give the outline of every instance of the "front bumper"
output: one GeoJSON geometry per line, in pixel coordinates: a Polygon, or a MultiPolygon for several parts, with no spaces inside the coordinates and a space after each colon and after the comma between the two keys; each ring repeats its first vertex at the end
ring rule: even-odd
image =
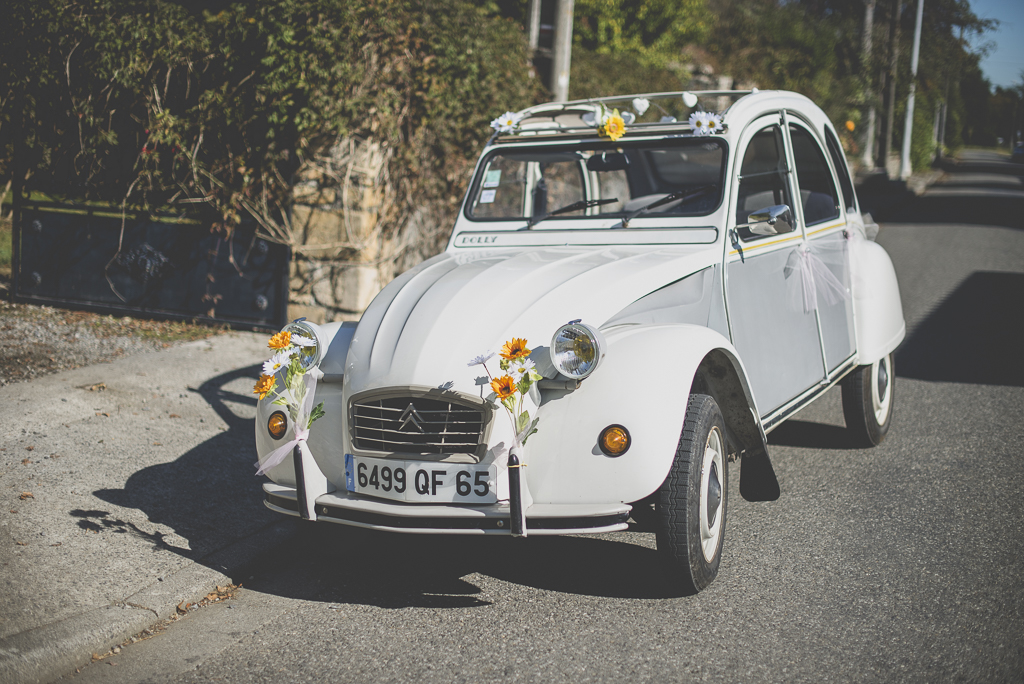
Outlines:
{"type": "MultiPolygon", "coordinates": [[[[426,534],[473,534],[510,535],[510,513],[508,504],[481,506],[445,506],[391,502],[353,494],[341,490],[317,496],[314,509],[316,519],[366,528],[395,532],[426,534]]],[[[527,527],[530,535],[592,534],[625,530],[631,507],[622,503],[604,504],[535,504],[526,511],[527,527]]],[[[295,488],[264,482],[264,504],[276,512],[299,517],[299,507],[295,488]]]]}

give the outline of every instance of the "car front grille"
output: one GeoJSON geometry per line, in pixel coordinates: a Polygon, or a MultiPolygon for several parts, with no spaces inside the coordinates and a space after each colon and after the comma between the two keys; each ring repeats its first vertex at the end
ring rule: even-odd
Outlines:
{"type": "Polygon", "coordinates": [[[350,405],[350,420],[354,449],[366,451],[410,453],[417,454],[477,454],[484,442],[484,433],[490,413],[483,404],[443,397],[409,396],[386,395],[356,396],[350,405]]]}

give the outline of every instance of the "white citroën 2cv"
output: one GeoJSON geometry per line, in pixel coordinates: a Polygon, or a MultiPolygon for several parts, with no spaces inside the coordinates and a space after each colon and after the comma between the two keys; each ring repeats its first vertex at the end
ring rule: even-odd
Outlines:
{"type": "Polygon", "coordinates": [[[299,375],[322,405],[322,418],[309,428],[310,409],[261,391],[255,429],[266,506],[282,514],[394,532],[517,536],[601,533],[627,529],[629,517],[656,532],[657,548],[676,587],[689,593],[705,588],[717,574],[723,548],[730,468],[739,475],[739,494],[750,500],[775,500],[781,493],[768,453],[766,433],[839,382],[847,427],[862,445],[878,444],[888,432],[893,409],[893,352],[906,334],[896,276],[887,252],[873,241],[878,227],[861,212],[838,136],[825,114],[806,97],[786,91],[640,94],[537,106],[496,119],[445,251],[400,275],[376,297],[357,323],[289,323],[299,375]],[[721,114],[707,112],[704,104],[729,104],[721,114]]]}

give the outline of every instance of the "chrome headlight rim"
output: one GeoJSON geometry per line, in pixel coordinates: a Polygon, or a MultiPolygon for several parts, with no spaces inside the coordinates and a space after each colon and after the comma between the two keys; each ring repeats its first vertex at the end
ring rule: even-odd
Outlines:
{"type": "Polygon", "coordinates": [[[320,326],[301,318],[288,323],[282,330],[312,339],[314,343],[312,355],[300,355],[300,363],[305,371],[317,367],[323,359],[326,347],[324,334],[320,326]]]}
{"type": "Polygon", "coordinates": [[[554,367],[561,375],[576,380],[582,380],[590,375],[599,367],[604,356],[607,345],[603,334],[594,326],[574,320],[558,328],[552,336],[550,346],[550,359],[554,367]],[[585,338],[593,350],[593,359],[588,362],[584,361],[582,370],[578,364],[565,363],[571,358],[572,351],[564,349],[561,339],[562,334],[569,331],[577,336],[585,338]]]}

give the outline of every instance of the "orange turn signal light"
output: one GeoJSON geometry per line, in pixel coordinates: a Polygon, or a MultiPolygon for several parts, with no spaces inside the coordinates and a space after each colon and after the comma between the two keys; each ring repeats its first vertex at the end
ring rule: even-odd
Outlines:
{"type": "Polygon", "coordinates": [[[284,413],[280,411],[276,411],[269,417],[267,425],[269,434],[276,440],[281,439],[285,434],[287,427],[287,419],[284,413]]]}
{"type": "Polygon", "coordinates": [[[598,441],[598,446],[605,455],[613,457],[618,457],[625,453],[629,448],[631,444],[631,438],[628,430],[622,425],[613,424],[605,428],[600,434],[598,441]]]}

